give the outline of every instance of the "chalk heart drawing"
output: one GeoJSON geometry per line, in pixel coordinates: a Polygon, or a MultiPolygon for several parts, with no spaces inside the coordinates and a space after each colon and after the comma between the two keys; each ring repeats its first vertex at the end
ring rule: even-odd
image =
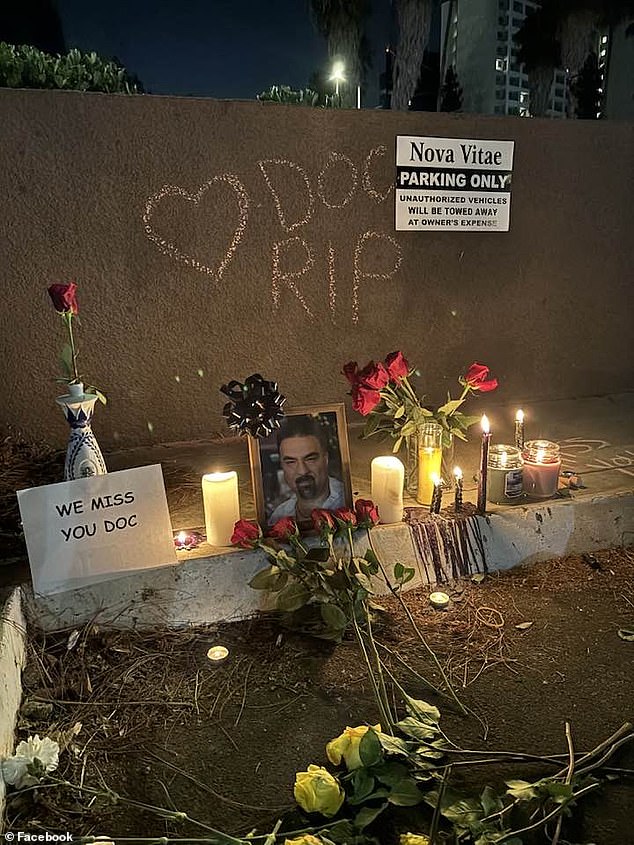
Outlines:
{"type": "Polygon", "coordinates": [[[219,283],[225,271],[231,261],[242,238],[248,222],[249,196],[241,181],[234,174],[223,174],[214,177],[201,185],[195,193],[190,193],[183,187],[172,185],[165,185],[155,194],[148,199],[144,208],[143,221],[146,235],[163,253],[208,275],[219,283]],[[197,207],[212,187],[223,183],[229,185],[235,194],[237,205],[237,223],[219,263],[214,266],[209,266],[201,262],[193,255],[183,252],[176,244],[160,234],[152,225],[152,217],[158,206],[168,198],[177,197],[197,207]]]}

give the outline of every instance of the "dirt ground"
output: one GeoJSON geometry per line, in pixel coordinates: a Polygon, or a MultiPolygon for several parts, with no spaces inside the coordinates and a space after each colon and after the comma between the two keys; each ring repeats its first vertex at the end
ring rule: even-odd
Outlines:
{"type": "MultiPolygon", "coordinates": [[[[33,732],[62,738],[59,773],[75,784],[110,789],[129,799],[187,813],[192,818],[235,834],[270,831],[275,819],[293,805],[294,772],[326,763],[324,745],[347,726],[379,721],[365,671],[353,640],[336,645],[282,631],[272,618],[177,632],[117,632],[90,626],[77,634],[34,635],[24,679],[24,700],[18,730],[20,739],[33,732]],[[220,643],[228,647],[230,656],[216,667],[205,657],[209,646],[220,643]]],[[[431,680],[437,680],[399,606],[390,598],[375,634],[398,678],[411,694],[439,705],[446,734],[463,748],[519,750],[539,754],[566,753],[564,726],[570,720],[576,749],[590,750],[626,721],[634,721],[634,643],[619,638],[618,629],[634,629],[634,553],[622,549],[555,560],[488,576],[481,584],[468,580],[453,585],[449,611],[434,611],[428,603],[428,589],[405,593],[407,605],[448,671],[462,699],[480,718],[463,717],[446,701],[429,692],[404,668],[403,660],[431,680]]],[[[205,837],[205,831],[191,824],[167,821],[147,812],[67,788],[32,791],[27,799],[8,801],[7,830],[71,832],[76,835],[205,837]]],[[[603,788],[580,808],[561,842],[618,845],[634,842],[631,826],[634,782],[624,778],[603,788]]],[[[475,769],[456,786],[501,786],[506,777],[535,778],[547,772],[524,763],[475,769]]],[[[382,844],[396,841],[397,823],[389,818],[376,832],[382,844]]],[[[634,747],[626,747],[610,764],[634,769],[634,747]]]]}

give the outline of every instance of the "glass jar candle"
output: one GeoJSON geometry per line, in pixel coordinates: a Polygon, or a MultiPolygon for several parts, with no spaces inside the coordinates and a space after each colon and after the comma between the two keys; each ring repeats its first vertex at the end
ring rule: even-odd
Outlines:
{"type": "Polygon", "coordinates": [[[431,503],[434,490],[434,476],[440,477],[442,457],[442,438],[443,428],[437,423],[431,422],[422,424],[417,432],[418,438],[418,475],[417,500],[420,504],[427,505],[431,503]]]}
{"type": "Polygon", "coordinates": [[[523,484],[524,492],[529,496],[535,498],[545,498],[552,497],[557,492],[559,474],[561,467],[560,447],[557,443],[547,440],[532,440],[525,443],[523,453],[524,464],[523,473],[523,484]]]}
{"type": "Polygon", "coordinates": [[[490,502],[498,504],[508,504],[516,502],[523,492],[523,462],[521,450],[513,445],[495,444],[490,447],[488,457],[488,468],[487,497],[490,502]]]}

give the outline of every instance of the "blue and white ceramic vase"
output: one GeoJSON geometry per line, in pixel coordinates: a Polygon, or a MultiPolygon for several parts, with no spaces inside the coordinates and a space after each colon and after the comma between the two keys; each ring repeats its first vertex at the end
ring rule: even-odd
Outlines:
{"type": "Polygon", "coordinates": [[[107,471],[102,453],[93,432],[91,426],[95,403],[97,399],[96,395],[84,393],[84,386],[82,382],[68,385],[69,394],[56,398],[71,428],[64,469],[64,480],[71,480],[98,475],[105,475],[107,471]]]}

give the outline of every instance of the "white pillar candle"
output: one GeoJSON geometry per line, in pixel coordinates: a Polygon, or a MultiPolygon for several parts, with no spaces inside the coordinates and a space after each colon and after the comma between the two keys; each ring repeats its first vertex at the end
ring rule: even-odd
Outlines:
{"type": "Polygon", "coordinates": [[[235,523],[240,519],[237,474],[234,470],[229,472],[219,472],[207,474],[202,477],[202,486],[207,542],[215,546],[230,546],[235,523]]]}
{"type": "Polygon", "coordinates": [[[373,459],[371,465],[371,497],[377,507],[381,523],[394,523],[401,522],[403,518],[403,499],[404,467],[402,462],[395,456],[383,456],[373,459]]]}

